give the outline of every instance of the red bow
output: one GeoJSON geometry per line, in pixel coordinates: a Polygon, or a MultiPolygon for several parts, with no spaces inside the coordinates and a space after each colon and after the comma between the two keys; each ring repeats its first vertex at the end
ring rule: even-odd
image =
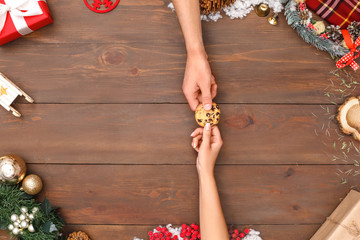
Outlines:
{"type": "Polygon", "coordinates": [[[345,55],[341,58],[340,58],[336,64],[337,68],[343,68],[348,65],[349,65],[356,71],[359,67],[359,66],[355,61],[360,55],[360,53],[357,47],[360,46],[360,37],[353,43],[351,38],[350,35],[347,30],[342,30],[342,35],[343,33],[344,39],[346,44],[350,50],[350,52],[345,55]]]}

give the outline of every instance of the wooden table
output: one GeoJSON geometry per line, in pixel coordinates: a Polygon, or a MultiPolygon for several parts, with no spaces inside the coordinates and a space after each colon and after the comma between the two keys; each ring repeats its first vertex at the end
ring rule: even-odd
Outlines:
{"type": "MultiPolygon", "coordinates": [[[[31,105],[20,99],[15,106],[24,115],[19,120],[4,110],[0,110],[0,153],[18,153],[28,164],[29,172],[39,174],[45,183],[44,193],[54,205],[61,207],[61,213],[69,225],[65,231],[86,230],[94,240],[131,239],[136,236],[145,238],[148,231],[159,224],[171,223],[176,224],[198,222],[198,191],[195,164],[196,155],[190,145],[190,133],[197,126],[181,90],[186,57],[183,39],[175,14],[167,8],[169,0],[122,0],[114,11],[103,15],[91,13],[81,0],[48,0],[55,23],[0,48],[0,70],[34,98],[37,103],[31,105]]],[[[217,101],[220,105],[223,113],[220,126],[225,144],[218,160],[216,175],[227,222],[243,228],[249,226],[261,231],[264,240],[308,240],[351,188],[355,186],[359,177],[347,178],[347,184],[340,184],[342,177],[335,174],[339,169],[352,166],[353,162],[332,161],[332,156],[338,154],[332,144],[339,137],[318,131],[325,128],[337,129],[336,121],[329,121],[329,114],[336,113],[336,107],[330,103],[324,93],[336,64],[327,53],[321,52],[303,42],[286,23],[281,15],[278,26],[270,26],[265,19],[252,14],[242,20],[230,20],[227,16],[217,22],[203,22],[205,43],[213,71],[219,86],[217,101]]],[[[0,239],[10,238],[3,234],[0,239]]]]}

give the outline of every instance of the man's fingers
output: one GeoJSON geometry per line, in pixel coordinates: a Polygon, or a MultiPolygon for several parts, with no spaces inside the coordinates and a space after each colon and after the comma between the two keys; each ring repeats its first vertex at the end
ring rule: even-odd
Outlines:
{"type": "Polygon", "coordinates": [[[207,85],[205,86],[200,86],[202,99],[202,103],[205,110],[207,110],[207,111],[211,109],[212,105],[211,87],[211,85],[207,85]]]}
{"type": "Polygon", "coordinates": [[[193,93],[190,93],[186,91],[184,91],[184,94],[192,111],[195,111],[197,107],[199,104],[199,100],[197,98],[197,94],[193,93]]]}
{"type": "Polygon", "coordinates": [[[218,84],[213,84],[211,87],[211,95],[212,99],[216,97],[217,93],[218,86],[216,85],[218,84]]]}

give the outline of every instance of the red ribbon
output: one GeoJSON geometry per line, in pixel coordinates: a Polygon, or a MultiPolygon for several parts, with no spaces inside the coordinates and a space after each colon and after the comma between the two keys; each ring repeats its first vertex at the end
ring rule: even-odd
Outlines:
{"type": "Polygon", "coordinates": [[[344,67],[349,65],[356,71],[359,67],[359,66],[355,61],[360,55],[360,53],[357,47],[360,46],[360,35],[354,43],[353,43],[350,35],[346,29],[343,29],[342,32],[345,42],[347,46],[350,50],[350,52],[345,55],[341,58],[340,58],[336,64],[337,68],[344,68],[344,67]]]}

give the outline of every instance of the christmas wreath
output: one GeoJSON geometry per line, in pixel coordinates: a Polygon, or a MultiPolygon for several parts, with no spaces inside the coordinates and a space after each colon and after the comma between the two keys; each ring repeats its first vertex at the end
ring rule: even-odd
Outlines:
{"type": "Polygon", "coordinates": [[[62,237],[61,230],[65,223],[61,217],[57,214],[57,210],[51,206],[49,201],[45,198],[43,202],[41,203],[36,202],[33,196],[27,194],[23,191],[21,191],[19,186],[6,183],[0,183],[0,229],[4,230],[8,229],[11,235],[19,240],[48,240],[52,239],[57,240],[63,239],[62,237]]]}
{"type": "MultiPolygon", "coordinates": [[[[316,21],[312,16],[312,14],[307,7],[304,0],[290,0],[285,7],[285,16],[289,25],[296,30],[301,37],[306,42],[311,44],[320,50],[327,51],[331,56],[336,57],[342,57],[348,54],[352,51],[357,51],[354,49],[350,49],[344,38],[343,32],[340,28],[340,26],[334,25],[325,26],[324,21],[316,21]]],[[[347,26],[347,30],[350,36],[352,41],[355,42],[359,38],[360,32],[360,22],[353,22],[347,26]]],[[[360,46],[358,45],[353,46],[358,50],[360,46]]]]}

